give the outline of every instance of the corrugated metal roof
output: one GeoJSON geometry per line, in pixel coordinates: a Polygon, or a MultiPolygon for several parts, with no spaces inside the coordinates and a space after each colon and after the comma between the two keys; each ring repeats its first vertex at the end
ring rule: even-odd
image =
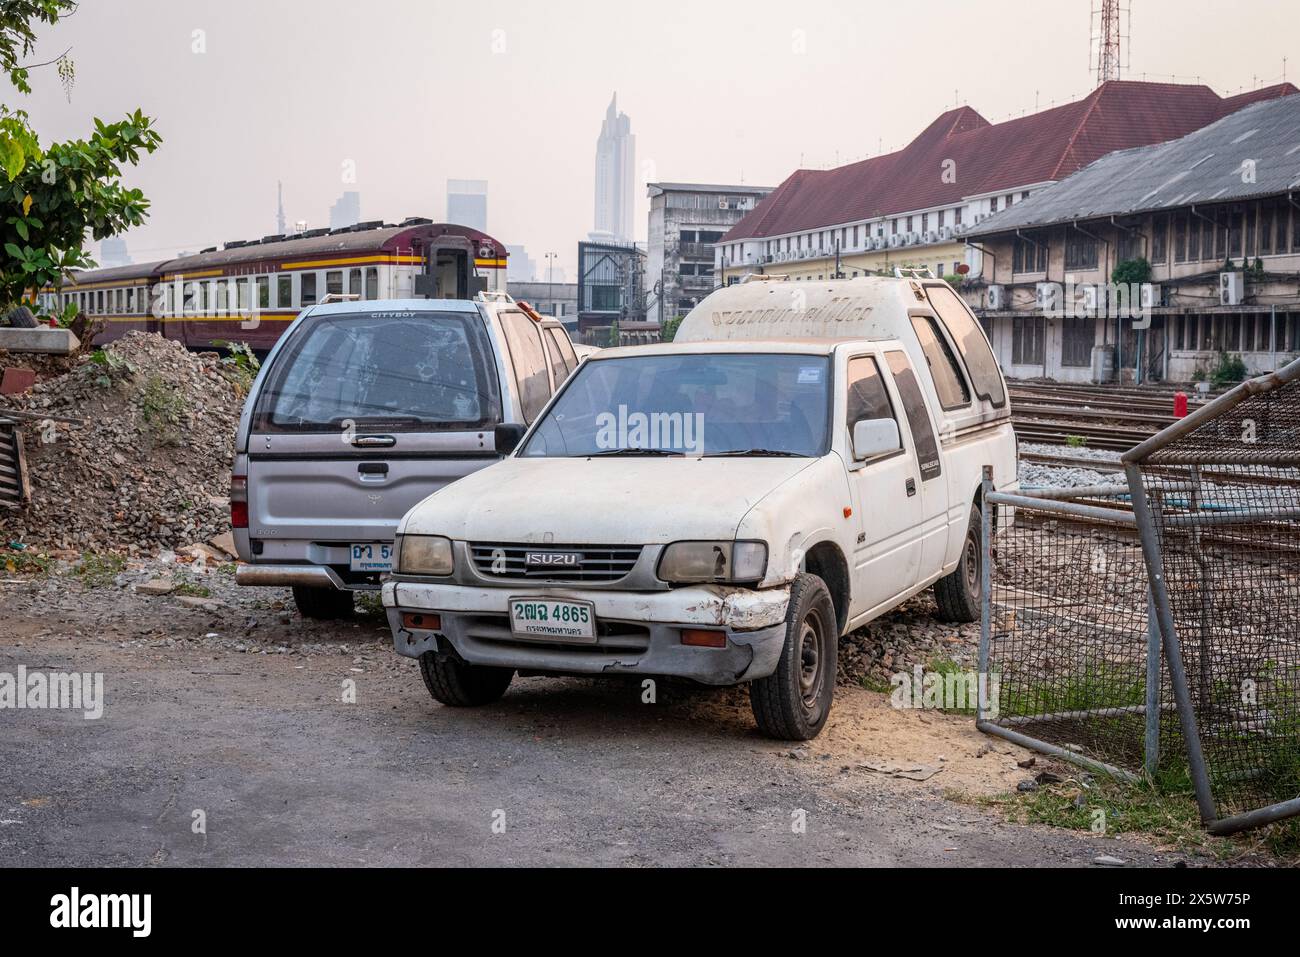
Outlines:
{"type": "Polygon", "coordinates": [[[776,236],[919,210],[960,204],[970,197],[1059,180],[1114,150],[1167,141],[1200,128],[1252,102],[1299,92],[1291,84],[1283,84],[1224,99],[1207,86],[1110,80],[1080,101],[993,125],[968,106],[944,113],[902,150],[831,170],[798,170],[727,234],[723,241],[776,236]]]}
{"type": "Polygon", "coordinates": [[[1136,214],[1189,205],[1241,200],[1300,189],[1300,95],[1291,95],[1246,107],[1210,125],[1171,142],[1120,151],[1102,157],[1084,169],[1001,212],[970,231],[969,236],[983,236],[1056,223],[1136,214]]]}

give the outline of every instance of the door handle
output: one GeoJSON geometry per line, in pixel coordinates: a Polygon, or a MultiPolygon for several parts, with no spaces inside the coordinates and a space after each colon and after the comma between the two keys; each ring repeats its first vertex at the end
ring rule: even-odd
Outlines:
{"type": "Polygon", "coordinates": [[[369,475],[387,475],[390,466],[384,462],[369,462],[361,463],[358,467],[359,473],[364,476],[369,475]]]}
{"type": "Polygon", "coordinates": [[[355,436],[352,441],[353,446],[359,448],[390,448],[396,446],[396,438],[393,436],[371,435],[355,436]]]}
{"type": "Polygon", "coordinates": [[[915,478],[909,478],[906,482],[906,489],[908,497],[914,497],[917,493],[917,484],[915,478]]]}

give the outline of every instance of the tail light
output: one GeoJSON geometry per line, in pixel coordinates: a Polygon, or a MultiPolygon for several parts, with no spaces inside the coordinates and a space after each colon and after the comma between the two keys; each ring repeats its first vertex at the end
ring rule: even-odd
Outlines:
{"type": "Polygon", "coordinates": [[[231,524],[233,529],[244,529],[248,527],[247,476],[231,475],[229,499],[230,503],[231,524]]]}

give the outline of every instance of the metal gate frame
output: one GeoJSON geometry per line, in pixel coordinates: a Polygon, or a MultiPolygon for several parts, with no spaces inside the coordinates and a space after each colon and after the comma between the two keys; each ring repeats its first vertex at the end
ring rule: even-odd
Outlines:
{"type": "MultiPolygon", "coordinates": [[[[1138,528],[1137,517],[1124,511],[1071,500],[1083,498],[1098,500],[1128,498],[1128,485],[1110,485],[1027,491],[1011,493],[995,491],[991,467],[985,467],[983,481],[981,589],[981,633],[978,662],[979,675],[988,675],[991,662],[995,507],[1016,508],[1080,519],[1099,519],[1112,524],[1138,528]]],[[[1145,712],[1143,773],[1152,777],[1158,768],[1160,757],[1161,638],[1154,609],[1155,604],[1148,588],[1145,704],[1140,709],[1145,712]]],[[[976,729],[1024,747],[1130,782],[1139,781],[1139,774],[1001,725],[989,719],[982,695],[977,706],[976,729]]],[[[1103,717],[1113,709],[1100,708],[1070,713],[1071,718],[1103,717]]],[[[1028,725],[1062,717],[1046,715],[1017,716],[1020,723],[1028,725]]]]}
{"type": "MultiPolygon", "coordinates": [[[[1166,580],[1158,526],[1142,475],[1142,465],[1156,453],[1258,395],[1275,391],[1300,380],[1300,359],[1278,371],[1243,383],[1121,456],[1128,481],[1159,626],[1186,747],[1188,762],[1202,821],[1214,835],[1225,835],[1300,815],[1300,796],[1225,818],[1219,819],[1182,657],[1180,642],[1166,580]]],[[[1239,516],[1220,515],[1215,523],[1226,524],[1236,521],[1257,521],[1260,515],[1247,512],[1239,516]]],[[[1295,463],[1300,464],[1300,449],[1296,449],[1295,463]]]]}

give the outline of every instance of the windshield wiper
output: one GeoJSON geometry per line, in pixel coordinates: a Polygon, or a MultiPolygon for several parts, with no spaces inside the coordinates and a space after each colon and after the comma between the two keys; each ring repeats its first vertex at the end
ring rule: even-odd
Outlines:
{"type": "Polygon", "coordinates": [[[775,450],[760,448],[752,448],[740,450],[728,450],[706,454],[706,457],[744,457],[748,456],[755,457],[808,457],[801,453],[785,450],[775,450]]]}
{"type": "Polygon", "coordinates": [[[587,457],[641,456],[676,457],[685,457],[685,452],[656,448],[620,448],[590,453],[587,457]]]}

